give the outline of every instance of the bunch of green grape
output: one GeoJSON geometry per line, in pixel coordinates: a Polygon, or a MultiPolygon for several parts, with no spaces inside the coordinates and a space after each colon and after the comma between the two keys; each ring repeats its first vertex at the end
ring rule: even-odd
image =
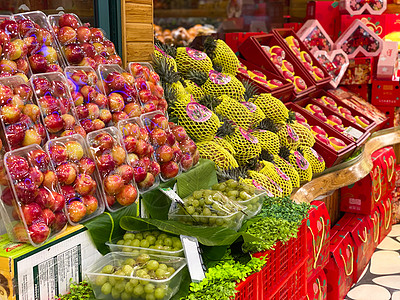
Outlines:
{"type": "Polygon", "coordinates": [[[246,214],[251,214],[259,209],[260,203],[263,199],[258,196],[257,197],[256,188],[245,183],[234,181],[236,180],[230,179],[229,180],[213,185],[212,189],[220,192],[224,195],[230,200],[238,203],[247,207],[246,214]]]}
{"type": "Polygon", "coordinates": [[[180,239],[178,237],[164,233],[160,231],[155,230],[156,231],[129,232],[125,233],[122,239],[117,242],[117,245],[125,246],[127,247],[122,247],[121,251],[126,252],[131,252],[135,255],[139,255],[139,251],[133,249],[132,247],[136,247],[147,248],[156,250],[171,251],[178,251],[183,249],[180,239]]]}
{"type": "Polygon", "coordinates": [[[151,259],[149,255],[145,254],[142,254],[135,258],[129,258],[122,262],[119,266],[111,265],[112,264],[104,266],[101,271],[104,275],[97,275],[95,279],[95,285],[100,288],[101,293],[104,295],[111,295],[112,299],[119,299],[123,300],[134,299],[144,299],[148,300],[159,299],[167,299],[168,287],[166,284],[157,284],[148,280],[162,280],[167,279],[175,273],[175,269],[172,267],[155,259],[151,259]]]}

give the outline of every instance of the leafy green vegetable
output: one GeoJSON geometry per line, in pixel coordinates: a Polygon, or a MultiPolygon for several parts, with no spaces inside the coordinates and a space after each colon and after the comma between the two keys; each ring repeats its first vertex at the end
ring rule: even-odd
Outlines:
{"type": "Polygon", "coordinates": [[[70,293],[65,295],[61,295],[56,298],[58,300],[72,300],[91,299],[95,299],[95,297],[92,289],[90,285],[87,281],[83,281],[77,284],[73,283],[71,278],[70,289],[70,293]]]}

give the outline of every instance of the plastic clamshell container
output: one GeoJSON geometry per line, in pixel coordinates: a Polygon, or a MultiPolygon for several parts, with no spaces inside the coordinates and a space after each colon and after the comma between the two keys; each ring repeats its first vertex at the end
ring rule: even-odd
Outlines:
{"type": "MultiPolygon", "coordinates": [[[[43,244],[50,239],[54,237],[65,229],[68,221],[66,215],[65,218],[65,225],[61,228],[49,228],[49,233],[46,239],[37,239],[38,242],[35,242],[31,235],[40,235],[40,230],[30,233],[31,226],[35,226],[34,221],[41,216],[32,217],[32,220],[28,222],[23,213],[22,205],[29,205],[35,203],[39,204],[31,197],[34,197],[33,190],[31,191],[27,189],[23,190],[18,194],[19,184],[23,185],[25,183],[29,185],[33,183],[35,186],[34,190],[42,188],[43,189],[50,193],[54,192],[60,195],[59,207],[45,206],[55,214],[61,214],[65,215],[65,204],[64,198],[61,196],[59,184],[56,180],[50,188],[45,186],[43,182],[38,185],[32,182],[31,177],[13,178],[7,162],[8,157],[17,156],[23,157],[28,162],[29,168],[38,168],[44,175],[49,171],[54,172],[54,168],[50,158],[48,161],[37,158],[29,158],[32,152],[39,149],[45,153],[39,145],[34,144],[8,152],[4,156],[4,164],[10,184],[9,188],[11,189],[12,204],[16,210],[17,216],[21,221],[15,221],[15,213],[1,216],[8,219],[4,222],[7,223],[6,228],[10,239],[17,242],[28,242],[34,246],[37,247],[43,244]],[[32,225],[27,224],[33,221],[32,225]]],[[[3,208],[5,207],[3,200],[2,202],[3,208]]],[[[54,195],[47,195],[53,198],[54,195]]],[[[53,202],[53,206],[57,204],[53,202]]],[[[38,222],[40,225],[42,222],[38,222]]]]}
{"type": "MultiPolygon", "coordinates": [[[[24,146],[24,139],[28,129],[31,135],[33,131],[37,132],[38,126],[44,130],[43,121],[40,114],[35,116],[32,110],[27,110],[33,115],[29,117],[22,108],[21,110],[21,115],[18,120],[12,123],[8,123],[5,118],[0,118],[1,127],[0,136],[3,140],[4,148],[8,151],[20,148],[24,146]],[[24,133],[23,138],[16,138],[17,134],[16,131],[22,135],[23,131],[24,133]],[[32,120],[32,118],[36,118],[36,120],[32,120]],[[14,132],[10,131],[14,129],[14,132]]],[[[31,90],[31,86],[20,76],[17,75],[13,76],[0,78],[0,85],[6,86],[10,88],[14,96],[14,89],[24,85],[30,88],[31,90]]],[[[30,96],[29,93],[26,98],[18,98],[23,102],[13,105],[23,105],[25,109],[26,104],[27,105],[31,106],[32,109],[37,106],[31,101],[33,96],[31,92],[30,96]]],[[[46,143],[46,135],[43,130],[44,136],[39,135],[35,138],[42,140],[38,143],[42,146],[46,143]]],[[[0,105],[1,108],[4,105],[0,105]]],[[[5,105],[9,103],[5,103],[5,105]]]]}
{"type": "MultiPolygon", "coordinates": [[[[252,36],[246,39],[239,47],[240,54],[248,61],[256,65],[258,65],[263,69],[271,71],[276,74],[280,74],[283,76],[281,71],[271,60],[268,55],[262,47],[263,46],[279,46],[283,48],[281,41],[273,34],[263,34],[265,35],[252,36]]],[[[296,99],[306,96],[311,91],[315,90],[314,82],[310,74],[306,70],[303,65],[300,65],[297,59],[291,51],[286,54],[286,60],[292,64],[294,69],[295,76],[300,76],[304,81],[307,86],[305,90],[299,92],[293,89],[293,93],[292,97],[296,99]]]]}
{"type": "Polygon", "coordinates": [[[315,143],[312,148],[320,154],[324,159],[326,167],[327,168],[331,167],[340,163],[350,156],[354,151],[356,147],[355,143],[335,130],[333,128],[312,115],[307,115],[303,108],[294,103],[286,103],[287,108],[293,111],[301,114],[307,119],[307,123],[311,126],[320,126],[327,133],[329,137],[333,137],[338,138],[345,142],[347,146],[337,151],[326,145],[317,139],[315,139],[315,143]]]}
{"type": "MultiPolygon", "coordinates": [[[[164,114],[160,111],[153,111],[155,112],[151,112],[144,114],[140,115],[140,120],[150,135],[151,135],[152,131],[151,127],[153,117],[159,114],[163,115],[164,114]]],[[[178,164],[179,170],[176,176],[174,176],[170,178],[164,177],[161,171],[160,176],[160,177],[163,182],[167,181],[180,175],[182,171],[182,169],[180,165],[180,161],[175,162],[178,164]]],[[[166,143],[162,145],[158,145],[154,143],[152,143],[153,146],[156,154],[156,152],[158,148],[163,146],[168,144],[166,143]]],[[[167,129],[163,130],[168,134],[172,134],[172,133],[168,124],[167,129]]],[[[162,164],[157,157],[157,155],[155,155],[157,162],[159,162],[160,166],[162,168],[162,164]]],[[[175,139],[175,143],[177,143],[176,141],[175,139]]]]}
{"type": "MultiPolygon", "coordinates": [[[[61,136],[62,134],[70,131],[75,133],[78,125],[76,113],[74,104],[72,100],[68,84],[64,74],[60,72],[49,72],[51,73],[33,74],[30,80],[31,86],[34,92],[34,96],[39,107],[44,123],[49,140],[61,136]],[[47,79],[51,85],[51,90],[45,92],[44,96],[36,92],[35,79],[40,79],[47,79]],[[48,116],[49,117],[58,121],[59,130],[49,128],[48,124],[52,124],[46,122],[48,116]],[[57,91],[56,93],[53,88],[56,81],[59,88],[64,90],[62,96],[59,96],[57,91]],[[46,103],[49,96],[54,98],[55,102],[46,103]],[[61,114],[62,123],[59,118],[61,114]]],[[[50,97],[49,100],[53,101],[50,97]]]]}
{"type": "MultiPolygon", "coordinates": [[[[151,162],[156,162],[156,160],[154,154],[154,150],[149,153],[144,154],[140,154],[136,151],[132,151],[131,149],[126,147],[126,145],[124,141],[124,138],[128,136],[132,136],[123,128],[128,124],[133,124],[138,126],[140,131],[140,128],[144,128],[144,127],[140,119],[141,118],[129,118],[131,119],[122,120],[118,122],[116,126],[120,131],[123,138],[122,142],[123,142],[128,155],[132,153],[137,155],[139,159],[144,158],[146,157],[150,159],[151,162]]],[[[150,187],[146,187],[146,186],[141,187],[139,182],[136,182],[137,186],[138,184],[139,189],[142,194],[158,187],[160,181],[159,179],[159,175],[155,176],[154,177],[154,182],[150,187]]],[[[150,142],[148,138],[144,141],[150,146],[150,142]]],[[[128,162],[131,163],[132,168],[135,168],[134,164],[132,164],[129,160],[129,156],[128,158],[128,162]]],[[[136,139],[140,141],[140,136],[136,139]]],[[[152,174],[148,170],[147,174],[148,173],[152,174]]]]}
{"type": "MultiPolygon", "coordinates": [[[[54,32],[52,27],[48,21],[47,16],[43,12],[39,11],[29,11],[31,12],[26,12],[13,15],[14,20],[18,21],[23,19],[27,19],[32,21],[38,25],[42,28],[50,32],[53,40],[49,44],[49,46],[53,47],[57,54],[57,60],[53,63],[63,68],[65,64],[54,32]]],[[[36,31],[32,32],[28,31],[24,36],[20,34],[21,38],[32,37],[36,37],[36,31]]],[[[39,72],[34,72],[34,68],[31,67],[32,73],[41,73],[39,72]]],[[[28,56],[36,54],[32,52],[27,54],[28,56]]]]}
{"type": "Polygon", "coordinates": [[[245,211],[246,215],[245,214],[245,219],[248,219],[253,217],[257,215],[261,210],[264,200],[267,196],[267,192],[263,190],[260,190],[256,189],[256,195],[255,195],[251,198],[247,200],[241,201],[237,201],[237,203],[247,208],[245,211]]]}
{"type": "Polygon", "coordinates": [[[292,84],[285,79],[282,75],[271,72],[245,60],[246,59],[239,58],[239,60],[242,64],[246,66],[249,71],[256,70],[263,73],[267,78],[268,80],[275,79],[280,81],[284,84],[282,86],[272,89],[265,85],[260,84],[260,83],[253,80],[249,77],[247,77],[243,74],[237,73],[236,77],[242,82],[249,80],[252,84],[256,86],[258,93],[269,93],[275,97],[279,99],[284,103],[290,101],[292,93],[294,88],[292,84]]]}
{"type": "Polygon", "coordinates": [[[87,135],[86,139],[89,147],[95,159],[96,165],[99,172],[102,184],[104,187],[104,198],[106,199],[105,203],[108,210],[114,212],[119,210],[134,203],[138,200],[139,196],[139,192],[136,184],[134,178],[128,182],[124,182],[124,186],[129,185],[133,186],[136,190],[136,197],[134,201],[126,205],[121,205],[116,199],[117,193],[108,193],[105,184],[105,180],[108,176],[117,174],[116,173],[117,168],[121,166],[126,165],[130,166],[127,159],[127,153],[122,141],[122,136],[119,130],[115,126],[106,128],[91,132],[87,135]],[[123,161],[119,164],[115,160],[115,158],[111,155],[112,151],[111,149],[99,150],[99,151],[95,148],[94,143],[96,136],[100,134],[107,134],[111,136],[112,140],[113,148],[116,146],[120,147],[120,151],[123,152],[124,157],[123,161]],[[113,160],[114,161],[109,163],[115,166],[111,169],[106,169],[103,174],[102,169],[99,165],[99,158],[103,155],[110,155],[113,160]],[[114,197],[114,203],[110,204],[106,197],[114,197]]]}
{"type": "Polygon", "coordinates": [[[95,90],[84,91],[89,95],[85,98],[81,92],[83,99],[82,103],[78,98],[81,95],[72,93],[71,97],[74,103],[77,117],[81,125],[85,130],[86,133],[95,130],[93,123],[98,122],[105,127],[108,127],[113,125],[108,99],[104,92],[104,90],[95,83],[101,82],[98,75],[92,67],[86,66],[68,66],[64,69],[65,77],[74,84],[75,93],[80,93],[85,86],[89,86],[95,90]],[[80,76],[84,76],[88,73],[92,73],[94,77],[86,82],[85,82],[80,79],[76,80],[75,76],[81,78],[80,76]],[[110,111],[110,115],[102,116],[102,113],[108,113],[104,110],[110,111]],[[90,109],[94,110],[94,112],[90,113],[90,109]],[[88,109],[87,115],[86,114],[86,109],[88,109]]]}
{"type": "MultiPolygon", "coordinates": [[[[78,170],[76,170],[76,179],[70,184],[61,183],[59,177],[59,181],[61,188],[61,192],[66,199],[66,210],[68,219],[70,224],[73,225],[87,221],[103,213],[105,209],[105,205],[104,192],[102,186],[102,182],[92,154],[84,138],[78,134],[54,139],[47,142],[44,148],[47,153],[52,160],[57,173],[57,168],[66,164],[73,164],[73,166],[78,166],[78,170]],[[87,214],[80,219],[75,221],[69,214],[69,204],[75,201],[83,202],[87,208],[84,198],[85,197],[92,196],[97,200],[97,208],[91,214],[87,214]],[[67,157],[65,161],[59,162],[52,158],[52,147],[57,146],[65,149],[70,142],[79,144],[83,150],[81,158],[72,158],[68,156],[69,152],[67,149],[67,157]],[[93,191],[84,192],[84,195],[79,193],[76,189],[76,185],[79,175],[87,175],[96,182],[95,190],[93,191]],[[82,160],[87,158],[93,161],[94,169],[92,173],[88,172],[85,170],[81,169],[82,165],[82,160]],[[63,193],[63,187],[72,187],[76,193],[68,200],[67,195],[63,193]]],[[[84,183],[86,178],[82,178],[84,183]]],[[[94,199],[86,198],[90,200],[94,199]]]]}
{"type": "MultiPolygon", "coordinates": [[[[185,258],[160,255],[150,255],[150,259],[156,260],[174,268],[175,272],[167,279],[161,280],[147,279],[131,276],[124,276],[101,273],[102,268],[107,265],[121,266],[125,260],[132,258],[135,259],[139,256],[130,253],[120,252],[112,252],[107,254],[87,269],[84,273],[93,287],[96,299],[113,299],[111,293],[108,295],[101,294],[101,287],[96,284],[96,277],[100,275],[106,276],[108,280],[111,278],[118,278],[127,282],[132,279],[137,279],[144,283],[154,284],[155,288],[164,287],[166,291],[165,297],[159,299],[166,300],[171,298],[178,292],[182,279],[182,270],[186,267],[187,263],[185,258]]],[[[141,297],[136,297],[134,296],[130,299],[144,299],[141,297]]]]}
{"type": "Polygon", "coordinates": [[[285,51],[286,53],[290,52],[295,58],[299,64],[304,68],[302,64],[303,64],[302,60],[295,56],[289,47],[285,40],[286,37],[292,36],[298,40],[301,52],[303,51],[307,53],[311,57],[312,61],[312,65],[317,67],[323,71],[324,77],[318,81],[312,74],[309,73],[310,76],[314,85],[318,86],[323,86],[330,82],[332,78],[325,68],[319,62],[311,53],[307,46],[302,42],[295,32],[291,29],[281,28],[283,29],[276,29],[272,30],[272,31],[280,41],[281,46],[285,51]]]}

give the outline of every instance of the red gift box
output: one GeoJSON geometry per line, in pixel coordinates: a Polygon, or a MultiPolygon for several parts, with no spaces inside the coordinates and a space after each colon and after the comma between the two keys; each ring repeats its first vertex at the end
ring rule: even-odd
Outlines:
{"type": "Polygon", "coordinates": [[[371,104],[378,106],[400,106],[400,86],[399,81],[385,80],[378,80],[374,79],[372,82],[372,87],[371,104]]]}
{"type": "Polygon", "coordinates": [[[308,1],[307,6],[306,19],[317,19],[330,37],[335,41],[337,34],[338,29],[339,31],[340,23],[339,25],[340,19],[339,8],[336,1],[308,1]]]}
{"type": "Polygon", "coordinates": [[[355,85],[346,85],[346,88],[352,92],[357,94],[359,96],[364,99],[369,99],[369,85],[367,84],[359,84],[355,85]]]}
{"type": "Polygon", "coordinates": [[[326,300],[327,298],[327,279],[325,274],[323,270],[321,270],[312,278],[308,282],[308,287],[307,291],[308,295],[308,300],[326,300]]]}
{"type": "Polygon", "coordinates": [[[373,236],[373,225],[372,221],[369,216],[355,215],[346,225],[343,230],[349,232],[354,242],[355,247],[354,258],[354,268],[353,277],[354,282],[357,282],[375,250],[373,236]]]}
{"type": "Polygon", "coordinates": [[[385,114],[388,119],[387,120],[385,123],[384,129],[385,128],[390,128],[394,126],[399,126],[400,124],[400,118],[396,115],[400,112],[398,107],[384,106],[377,106],[375,107],[381,111],[381,112],[385,114]],[[397,124],[395,121],[397,118],[397,124]]]}
{"type": "Polygon", "coordinates": [[[360,15],[354,16],[342,14],[341,17],[340,27],[340,31],[343,32],[349,27],[354,20],[354,19],[358,19],[360,20],[376,34],[383,39],[386,33],[386,20],[387,18],[385,14],[383,15],[360,15]]]}
{"type": "Polygon", "coordinates": [[[345,213],[341,219],[333,226],[332,227],[330,233],[332,238],[338,231],[339,231],[343,230],[346,226],[352,219],[356,217],[356,214],[350,213],[345,213]]]}
{"type": "Polygon", "coordinates": [[[375,249],[378,245],[380,241],[380,237],[381,229],[383,222],[381,213],[377,205],[371,213],[369,217],[372,223],[372,227],[373,245],[375,249]]]}
{"type": "Polygon", "coordinates": [[[378,59],[377,64],[376,77],[377,79],[390,80],[397,75],[398,65],[398,42],[384,41],[382,51],[378,59]]]}
{"type": "Polygon", "coordinates": [[[396,158],[395,153],[393,147],[389,146],[389,147],[382,148],[374,152],[371,157],[374,161],[374,158],[378,164],[379,163],[382,169],[382,184],[381,182],[382,195],[391,194],[395,186],[395,180],[396,158]]]}
{"type": "Polygon", "coordinates": [[[345,298],[353,283],[354,261],[355,250],[354,243],[349,232],[339,231],[331,238],[330,249],[330,259],[328,264],[324,270],[327,277],[328,287],[328,295],[327,299],[336,300],[345,298]]]}
{"type": "Polygon", "coordinates": [[[355,85],[370,84],[372,81],[372,76],[374,68],[373,67],[373,57],[357,57],[353,59],[349,59],[349,65],[341,81],[341,85],[355,85]]]}
{"type": "Polygon", "coordinates": [[[307,224],[307,242],[309,256],[307,264],[308,278],[309,279],[316,276],[326,265],[328,263],[329,257],[330,229],[331,223],[328,211],[324,202],[320,201],[313,201],[311,204],[311,208],[309,212],[309,216],[306,222],[307,224]]]}
{"type": "Polygon", "coordinates": [[[379,236],[378,244],[386,237],[391,230],[392,228],[392,196],[393,195],[389,194],[383,200],[378,203],[377,208],[379,210],[381,217],[381,225],[380,229],[379,236]]]}

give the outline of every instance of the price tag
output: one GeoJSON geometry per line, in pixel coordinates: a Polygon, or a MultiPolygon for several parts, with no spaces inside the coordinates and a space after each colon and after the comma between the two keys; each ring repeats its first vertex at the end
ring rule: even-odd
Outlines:
{"type": "Polygon", "coordinates": [[[353,127],[349,126],[349,128],[348,126],[344,132],[350,135],[356,139],[359,139],[362,135],[363,133],[362,132],[358,130],[353,127]]]}
{"type": "Polygon", "coordinates": [[[201,254],[201,250],[199,246],[197,238],[188,236],[181,235],[180,236],[185,255],[187,262],[188,267],[192,282],[198,282],[202,281],[205,277],[205,272],[206,268],[205,268],[201,254]]]}
{"type": "Polygon", "coordinates": [[[184,203],[182,199],[175,191],[168,187],[169,188],[159,188],[159,190],[169,197],[171,200],[180,204],[184,205],[184,203]]]}

